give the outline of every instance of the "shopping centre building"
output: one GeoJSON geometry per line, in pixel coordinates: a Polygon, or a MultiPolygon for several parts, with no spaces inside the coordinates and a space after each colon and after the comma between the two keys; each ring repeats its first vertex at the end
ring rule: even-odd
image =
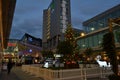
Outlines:
{"type": "Polygon", "coordinates": [[[42,47],[42,39],[38,38],[35,37],[27,33],[25,33],[22,38],[18,41],[16,46],[15,49],[17,50],[18,54],[17,54],[19,57],[18,62],[21,61],[21,62],[26,64],[39,63],[42,58],[42,53],[41,55],[42,47]]]}
{"type": "MultiPolygon", "coordinates": [[[[86,33],[85,32],[85,36],[79,36],[77,39],[77,43],[80,47],[80,48],[83,53],[86,48],[91,48],[95,51],[101,51],[102,49],[102,43],[103,35],[109,31],[109,24],[108,20],[111,19],[115,19],[115,18],[119,19],[120,17],[120,4],[116,6],[96,16],[84,22],[83,23],[84,29],[86,33]]],[[[115,40],[115,42],[117,49],[120,48],[120,20],[116,23],[112,23],[114,36],[115,40]]]]}

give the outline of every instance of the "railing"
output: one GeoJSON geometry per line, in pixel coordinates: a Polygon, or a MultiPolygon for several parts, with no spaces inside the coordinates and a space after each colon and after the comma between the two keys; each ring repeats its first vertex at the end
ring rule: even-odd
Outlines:
{"type": "Polygon", "coordinates": [[[22,70],[30,73],[31,74],[36,76],[37,77],[41,77],[45,80],[87,80],[87,78],[92,78],[96,77],[100,78],[108,76],[109,74],[113,74],[112,73],[111,69],[105,68],[96,67],[86,68],[80,67],[82,68],[76,69],[68,69],[58,70],[54,70],[43,68],[37,66],[29,65],[23,65],[22,68],[22,70]]]}

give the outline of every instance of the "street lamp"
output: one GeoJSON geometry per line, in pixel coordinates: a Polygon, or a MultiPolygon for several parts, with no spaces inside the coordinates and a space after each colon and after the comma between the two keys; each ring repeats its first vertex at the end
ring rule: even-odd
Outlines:
{"type": "Polygon", "coordinates": [[[111,38],[110,44],[111,44],[108,49],[107,51],[109,54],[109,58],[111,59],[112,69],[114,73],[118,76],[119,76],[119,72],[118,67],[117,57],[115,47],[115,42],[113,32],[112,26],[113,28],[113,23],[118,24],[120,23],[120,18],[111,19],[111,17],[108,21],[109,31],[109,36],[108,34],[109,38],[111,38]],[[109,50],[110,50],[110,51],[109,52],[109,50]],[[113,55],[113,53],[114,53],[114,54],[113,55]]]}

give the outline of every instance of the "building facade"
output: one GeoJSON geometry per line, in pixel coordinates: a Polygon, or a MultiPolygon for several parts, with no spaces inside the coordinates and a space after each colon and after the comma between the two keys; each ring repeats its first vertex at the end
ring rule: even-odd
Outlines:
{"type": "Polygon", "coordinates": [[[4,0],[0,0],[0,45],[1,43],[0,47],[1,45],[2,49],[7,48],[7,44],[9,37],[11,29],[12,22],[15,8],[16,2],[16,0],[6,0],[8,1],[4,0]]]}
{"type": "Polygon", "coordinates": [[[59,42],[60,41],[64,40],[64,34],[68,24],[71,24],[71,17],[70,0],[52,0],[52,1],[48,7],[48,8],[43,11],[43,49],[50,49],[48,50],[52,49],[56,48],[56,47],[59,42]]]}
{"type": "Polygon", "coordinates": [[[16,46],[16,43],[19,41],[16,39],[9,39],[7,46],[7,48],[3,50],[3,60],[4,62],[8,62],[9,59],[12,59],[12,61],[16,62],[16,54],[14,50],[16,46]]]}
{"type": "MultiPolygon", "coordinates": [[[[86,35],[85,36],[81,36],[77,38],[77,43],[80,47],[82,51],[83,50],[87,48],[93,48],[95,50],[100,50],[102,45],[102,43],[103,35],[109,31],[108,23],[109,25],[108,19],[112,18],[110,19],[116,18],[120,18],[120,4],[116,6],[96,16],[84,22],[83,23],[84,28],[86,32],[86,35]]],[[[120,24],[115,24],[114,22],[113,27],[114,25],[113,30],[113,31],[115,39],[116,47],[119,48],[120,46],[120,24]]]]}
{"type": "Polygon", "coordinates": [[[21,39],[21,40],[18,41],[15,49],[18,51],[18,54],[20,61],[26,64],[29,64],[36,63],[40,62],[40,61],[42,58],[42,53],[41,55],[42,47],[42,40],[39,38],[37,38],[26,33],[25,33],[21,39]],[[30,60],[30,63],[29,62],[30,60]]]}
{"type": "Polygon", "coordinates": [[[102,28],[104,28],[108,26],[108,19],[112,18],[116,18],[120,17],[120,4],[116,6],[110,9],[109,9],[106,11],[88,20],[84,22],[83,23],[84,28],[87,33],[92,32],[98,30],[102,28]]]}
{"type": "Polygon", "coordinates": [[[1,65],[3,56],[3,50],[7,48],[7,42],[8,42],[11,29],[12,22],[15,8],[16,2],[16,0],[0,0],[0,73],[1,71],[2,63],[1,65]]]}
{"type": "Polygon", "coordinates": [[[21,39],[20,41],[24,43],[30,44],[35,46],[42,47],[42,39],[38,38],[37,38],[26,33],[25,33],[21,39]]]}

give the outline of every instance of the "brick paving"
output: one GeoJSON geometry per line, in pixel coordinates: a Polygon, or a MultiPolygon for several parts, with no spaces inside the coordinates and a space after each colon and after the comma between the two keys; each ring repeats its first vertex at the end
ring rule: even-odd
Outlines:
{"type": "Polygon", "coordinates": [[[13,69],[12,69],[10,74],[7,74],[7,71],[4,71],[0,72],[0,80],[44,80],[41,78],[33,76],[35,75],[30,75],[30,74],[23,71],[22,71],[21,67],[13,67],[13,69]]]}

